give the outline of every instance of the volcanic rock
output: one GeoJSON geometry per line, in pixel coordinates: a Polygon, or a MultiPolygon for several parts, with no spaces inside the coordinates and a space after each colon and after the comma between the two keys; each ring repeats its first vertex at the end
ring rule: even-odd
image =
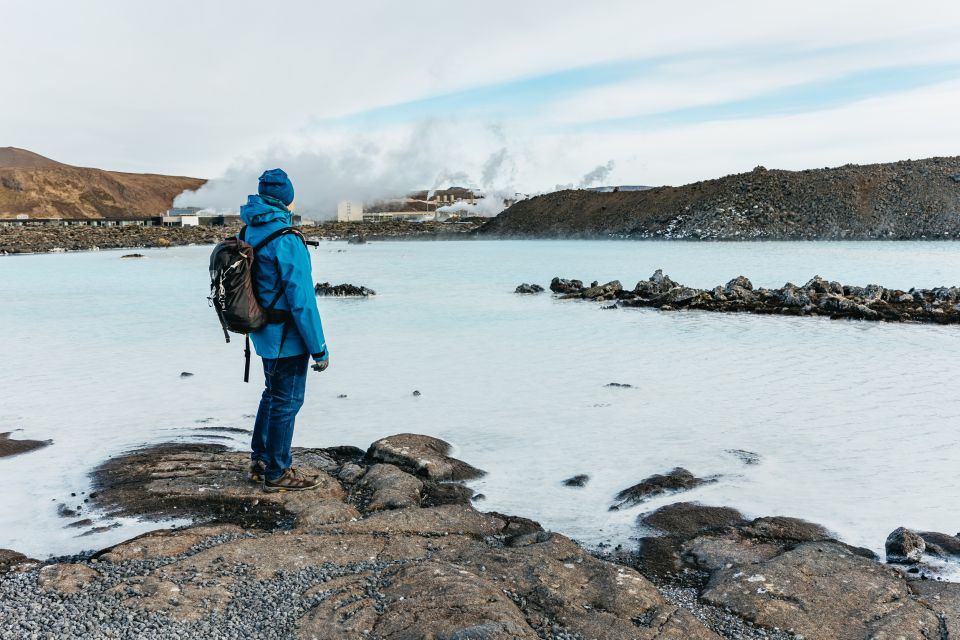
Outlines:
{"type": "Polygon", "coordinates": [[[466,480],[480,477],[486,473],[460,460],[448,456],[450,445],[442,440],[418,434],[400,434],[375,441],[368,450],[367,455],[371,460],[394,464],[411,472],[437,481],[448,480],[466,480]]]}
{"type": "Polygon", "coordinates": [[[328,282],[324,282],[315,284],[315,294],[319,296],[344,297],[367,297],[375,295],[375,291],[363,286],[358,286],[346,283],[337,285],[332,285],[328,282]]]}
{"type": "Polygon", "coordinates": [[[570,487],[582,487],[586,485],[590,478],[588,474],[578,474],[563,481],[563,485],[570,487]]]}
{"type": "Polygon", "coordinates": [[[0,433],[0,458],[12,456],[24,453],[48,446],[54,442],[51,440],[42,441],[36,440],[21,440],[10,438],[12,432],[0,433]]]}
{"type": "Polygon", "coordinates": [[[522,283],[522,284],[517,286],[515,293],[522,294],[534,294],[543,292],[544,288],[539,285],[535,284],[522,283]]]}
{"type": "Polygon", "coordinates": [[[926,547],[925,539],[919,535],[903,527],[899,527],[889,534],[885,543],[886,554],[888,562],[902,563],[920,562],[926,547]]]}
{"type": "Polygon", "coordinates": [[[630,487],[619,492],[616,497],[617,502],[611,506],[609,510],[617,510],[622,508],[634,506],[655,497],[669,493],[675,493],[695,488],[701,485],[717,481],[713,479],[702,479],[695,476],[684,468],[678,467],[665,474],[655,474],[630,487]]]}

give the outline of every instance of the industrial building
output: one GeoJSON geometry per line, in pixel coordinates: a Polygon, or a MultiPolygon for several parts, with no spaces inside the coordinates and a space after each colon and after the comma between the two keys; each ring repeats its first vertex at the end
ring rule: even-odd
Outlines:
{"type": "Polygon", "coordinates": [[[344,200],[338,203],[337,212],[337,222],[360,222],[364,220],[364,215],[362,203],[344,200]]]}

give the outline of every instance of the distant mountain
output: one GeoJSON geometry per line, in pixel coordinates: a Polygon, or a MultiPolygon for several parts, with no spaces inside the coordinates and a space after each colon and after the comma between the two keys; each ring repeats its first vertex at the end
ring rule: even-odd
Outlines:
{"type": "Polygon", "coordinates": [[[637,191],[600,192],[585,190],[558,191],[517,202],[481,228],[478,233],[495,236],[522,237],[585,238],[610,237],[723,240],[780,239],[907,239],[960,237],[960,157],[941,157],[922,160],[797,171],[774,170],[758,167],[751,172],[674,187],[667,186],[637,191]]]}
{"type": "Polygon", "coordinates": [[[162,175],[125,173],[78,167],[60,163],[27,150],[11,147],[0,147],[0,219],[9,219],[24,215],[34,218],[84,219],[136,219],[159,215],[171,207],[175,197],[185,190],[195,190],[206,182],[202,179],[162,175]]]}

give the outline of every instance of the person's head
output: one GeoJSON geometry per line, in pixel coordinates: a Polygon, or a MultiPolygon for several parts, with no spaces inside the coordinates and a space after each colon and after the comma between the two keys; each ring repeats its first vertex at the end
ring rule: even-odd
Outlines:
{"type": "Polygon", "coordinates": [[[290,209],[292,204],[294,199],[294,188],[287,174],[280,168],[265,171],[259,178],[258,193],[261,195],[268,196],[277,199],[290,209]]]}

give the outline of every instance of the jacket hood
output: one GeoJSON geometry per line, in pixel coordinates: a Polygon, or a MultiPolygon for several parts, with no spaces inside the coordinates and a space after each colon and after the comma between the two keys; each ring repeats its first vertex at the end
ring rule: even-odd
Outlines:
{"type": "Polygon", "coordinates": [[[280,201],[268,196],[256,195],[249,195],[247,203],[240,207],[240,217],[245,224],[256,226],[279,220],[291,224],[292,216],[290,211],[286,209],[280,201]]]}

